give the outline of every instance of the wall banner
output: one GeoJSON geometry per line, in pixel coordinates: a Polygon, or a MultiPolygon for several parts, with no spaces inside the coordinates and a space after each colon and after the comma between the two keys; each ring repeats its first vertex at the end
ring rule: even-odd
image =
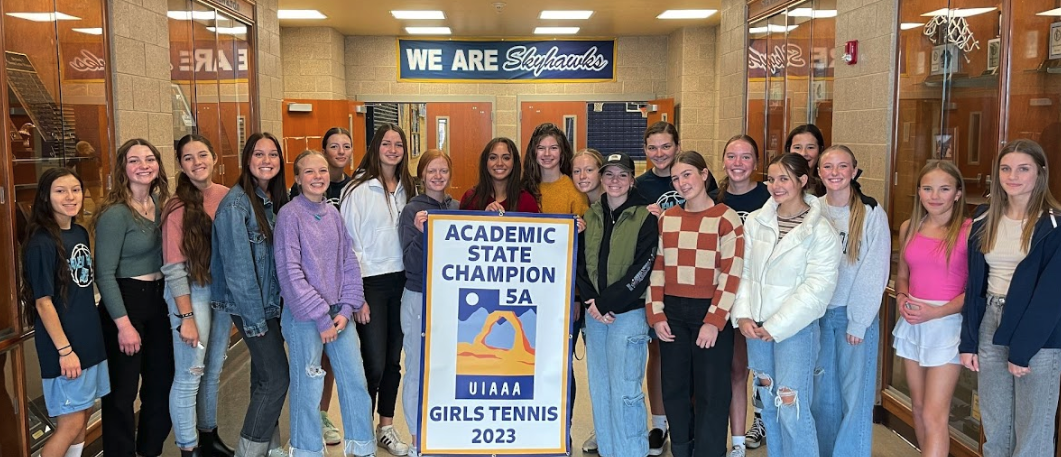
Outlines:
{"type": "Polygon", "coordinates": [[[420,420],[416,430],[422,455],[566,455],[569,451],[569,394],[571,310],[573,291],[576,232],[574,216],[524,214],[499,216],[482,212],[429,212],[426,232],[423,347],[421,363],[420,420]]]}
{"type": "Polygon", "coordinates": [[[399,39],[397,40],[398,56],[398,80],[412,82],[599,82],[615,80],[615,40],[525,40],[519,41],[445,40],[399,39]]]}

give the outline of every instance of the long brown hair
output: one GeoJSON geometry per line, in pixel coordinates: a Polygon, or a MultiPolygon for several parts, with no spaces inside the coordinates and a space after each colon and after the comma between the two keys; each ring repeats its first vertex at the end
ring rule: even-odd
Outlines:
{"type": "Polygon", "coordinates": [[[288,194],[285,181],[284,158],[280,142],[275,136],[267,132],[251,134],[245,143],[242,153],[242,169],[237,183],[247,195],[260,231],[270,244],[272,240],[273,230],[266,216],[264,203],[256,193],[257,183],[256,178],[251,173],[251,162],[257,142],[263,139],[267,139],[273,142],[279,155],[279,168],[276,176],[269,180],[266,193],[268,194],[273,206],[272,210],[275,215],[282,206],[288,202],[288,194]]]}
{"type": "Polygon", "coordinates": [[[999,176],[1001,160],[1005,155],[1017,152],[1029,155],[1037,165],[1037,174],[1036,181],[1025,212],[1025,221],[1021,238],[1021,248],[1024,253],[1029,250],[1033,231],[1038,217],[1044,211],[1058,211],[1061,207],[1048,188],[1047,157],[1042,147],[1034,141],[1026,139],[1019,139],[1005,144],[993,162],[993,179],[991,183],[986,220],[978,232],[981,252],[987,254],[993,249],[997,238],[998,225],[1008,208],[1009,199],[1003,188],[999,176]]]}
{"type": "MultiPolygon", "coordinates": [[[[210,269],[212,225],[212,219],[204,207],[204,197],[202,192],[181,169],[178,173],[176,190],[173,198],[165,205],[162,218],[164,223],[174,210],[184,207],[180,251],[186,258],[188,272],[193,282],[201,286],[208,285],[211,281],[210,269]]],[[[217,156],[208,138],[195,134],[188,134],[181,138],[176,145],[175,157],[180,168],[184,148],[194,142],[202,142],[215,160],[217,156]]]]}
{"type": "Polygon", "coordinates": [[[520,198],[520,194],[523,189],[521,182],[521,162],[518,148],[511,139],[503,137],[497,137],[488,142],[480,155],[479,168],[479,180],[473,191],[471,202],[476,209],[483,209],[488,205],[489,201],[495,199],[493,181],[488,168],[489,155],[495,146],[503,143],[512,155],[512,169],[506,180],[506,190],[505,211],[516,211],[520,198]]]}
{"type": "MultiPolygon", "coordinates": [[[[66,301],[69,285],[72,281],[71,272],[69,267],[67,253],[62,241],[61,230],[55,218],[51,202],[51,187],[57,179],[67,176],[74,176],[78,181],[79,185],[84,189],[83,181],[77,173],[67,167],[56,167],[45,170],[40,177],[28,220],[22,246],[22,257],[23,261],[27,258],[29,242],[38,231],[45,231],[55,244],[57,257],[61,261],[56,264],[57,281],[55,285],[57,294],[62,300],[64,306],[70,306],[66,301]]],[[[27,326],[32,326],[37,316],[35,295],[30,284],[28,268],[22,267],[19,288],[19,298],[22,304],[27,326]]]]}
{"type": "MultiPolygon", "coordinates": [[[[953,162],[944,160],[929,160],[921,170],[916,181],[919,189],[922,180],[929,173],[936,170],[940,170],[950,176],[955,182],[956,189],[960,192],[959,198],[953,204],[951,216],[947,223],[946,235],[941,246],[949,264],[951,255],[960,238],[962,227],[966,218],[966,205],[964,185],[961,172],[953,162]]],[[[905,250],[914,233],[917,233],[928,216],[921,200],[919,192],[915,192],[912,212],[908,223],[906,232],[902,234],[904,240],[900,252],[900,256],[905,255],[905,250]]]]}
{"type": "Polygon", "coordinates": [[[132,210],[132,193],[129,187],[130,183],[126,170],[128,154],[132,147],[139,146],[147,147],[153,154],[158,164],[158,174],[149,187],[148,194],[157,196],[157,205],[164,205],[170,196],[169,184],[162,157],[158,149],[146,140],[137,138],[128,140],[118,148],[112,171],[113,184],[104,201],[96,211],[91,225],[95,227],[101,215],[112,206],[119,204],[124,204],[129,208],[134,220],[141,223],[150,224],[138,211],[132,210]]]}
{"type": "MultiPolygon", "coordinates": [[[[802,155],[794,153],[784,153],[774,157],[767,166],[777,164],[788,174],[791,179],[798,183],[800,176],[807,176],[809,181],[801,186],[801,192],[806,193],[810,192],[810,169],[808,161],[802,155]]],[[[799,197],[802,199],[802,195],[799,197]]]]}
{"type": "MultiPolygon", "coordinates": [[[[849,211],[849,222],[847,232],[847,260],[851,263],[856,263],[858,259],[863,235],[863,228],[866,215],[866,198],[862,192],[861,187],[856,180],[857,175],[852,178],[849,186],[850,194],[847,204],[849,211]]],[[[828,148],[819,155],[818,162],[819,168],[824,157],[830,153],[845,153],[850,157],[852,168],[857,171],[857,160],[848,146],[837,144],[828,148]]],[[[871,200],[874,207],[876,202],[871,200]]]]}
{"type": "MultiPolygon", "coordinates": [[[[379,179],[383,184],[383,167],[380,155],[380,148],[387,132],[393,131],[398,133],[403,145],[403,155],[394,172],[399,181],[399,185],[403,188],[405,194],[406,202],[416,195],[416,188],[408,168],[409,157],[408,142],[405,132],[398,126],[393,124],[383,124],[375,132],[366,154],[362,159],[356,171],[353,180],[344,188],[341,199],[345,200],[355,188],[373,179],[379,179]]],[[[385,192],[383,196],[388,207],[392,204],[390,199],[385,192]]]]}
{"type": "Polygon", "coordinates": [[[535,128],[524,152],[525,156],[523,165],[522,176],[523,187],[535,197],[539,204],[541,203],[540,185],[542,180],[541,166],[537,162],[537,146],[547,137],[553,137],[557,142],[561,152],[560,157],[560,172],[570,178],[572,173],[573,149],[565,133],[553,123],[544,123],[535,128]]]}
{"type": "MultiPolygon", "coordinates": [[[[759,152],[758,146],[755,140],[751,137],[745,134],[741,134],[732,137],[728,140],[723,149],[723,159],[725,156],[725,151],[733,142],[745,142],[751,146],[753,154],[753,158],[756,163],[758,162],[759,152]]],[[[718,184],[717,202],[723,202],[730,183],[728,182],[730,181],[727,173],[723,173],[723,177],[718,184]]]]}

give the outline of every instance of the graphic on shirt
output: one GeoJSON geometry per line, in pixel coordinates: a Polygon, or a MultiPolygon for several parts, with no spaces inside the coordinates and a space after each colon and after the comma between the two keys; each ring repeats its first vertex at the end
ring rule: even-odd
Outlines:
{"type": "Polygon", "coordinates": [[[656,204],[664,211],[675,206],[684,205],[685,199],[676,191],[672,190],[664,193],[657,200],[656,204]]]}
{"type": "Polygon", "coordinates": [[[848,252],[848,233],[845,231],[839,231],[840,240],[841,240],[842,253],[846,255],[848,252]]]}
{"type": "Polygon", "coordinates": [[[326,200],[328,204],[338,208],[339,207],[341,203],[341,199],[338,195],[334,197],[328,198],[326,200]]]}
{"type": "Polygon", "coordinates": [[[92,265],[92,257],[88,246],[82,243],[78,243],[72,250],[68,262],[72,279],[75,285],[82,288],[91,286],[94,279],[94,275],[92,265]]]}
{"type": "Polygon", "coordinates": [[[748,215],[752,212],[746,211],[736,211],[742,223],[742,224],[746,222],[746,219],[748,215]]]}
{"type": "Polygon", "coordinates": [[[456,383],[456,399],[533,399],[534,390],[536,306],[520,306],[500,305],[500,290],[462,288],[458,290],[459,302],[457,338],[456,383]]]}

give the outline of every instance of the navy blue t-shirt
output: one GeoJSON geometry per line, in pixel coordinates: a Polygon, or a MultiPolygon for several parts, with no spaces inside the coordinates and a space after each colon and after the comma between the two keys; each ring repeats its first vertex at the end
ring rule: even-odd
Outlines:
{"type": "MultiPolygon", "coordinates": [[[[96,308],[93,290],[94,273],[88,233],[81,225],[73,224],[70,229],[61,231],[62,242],[68,259],[68,265],[62,265],[53,239],[44,229],[38,230],[28,241],[24,266],[34,300],[50,296],[65,334],[80,361],[82,369],[94,366],[106,359],[100,316],[96,308]],[[58,295],[58,268],[69,268],[71,278],[66,291],[66,300],[58,295]]],[[[61,377],[58,351],[39,316],[34,322],[36,347],[43,379],[61,377]]]]}
{"type": "MultiPolygon", "coordinates": [[[[750,213],[762,208],[771,197],[766,185],[759,181],[753,189],[743,194],[737,195],[727,192],[722,202],[737,212],[743,222],[745,222],[747,217],[750,213]]],[[[717,195],[718,191],[717,190],[709,194],[714,201],[719,202],[717,195]]]]}

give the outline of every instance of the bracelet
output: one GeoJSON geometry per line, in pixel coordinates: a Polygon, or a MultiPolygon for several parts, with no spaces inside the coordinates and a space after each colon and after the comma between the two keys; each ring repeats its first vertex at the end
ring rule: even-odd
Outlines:
{"type": "Polygon", "coordinates": [[[896,294],[896,296],[897,300],[899,296],[902,295],[907,297],[908,300],[910,296],[905,292],[900,292],[896,294]]]}
{"type": "Polygon", "coordinates": [[[61,347],[57,349],[56,348],[57,352],[59,352],[65,349],[71,348],[71,345],[68,344],[68,345],[61,347]]]}
{"type": "Polygon", "coordinates": [[[174,316],[179,317],[177,318],[184,319],[189,318],[194,316],[194,311],[186,313],[180,314],[174,314],[174,316]]]}
{"type": "Polygon", "coordinates": [[[74,353],[74,352],[71,348],[71,350],[64,354],[59,354],[60,359],[61,358],[64,358],[74,353]]]}

